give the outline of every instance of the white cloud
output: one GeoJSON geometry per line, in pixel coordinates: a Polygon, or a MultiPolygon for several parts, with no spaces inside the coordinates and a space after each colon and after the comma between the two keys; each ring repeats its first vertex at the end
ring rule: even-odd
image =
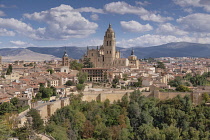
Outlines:
{"type": "Polygon", "coordinates": [[[200,43],[207,44],[205,43],[210,43],[210,38],[208,37],[201,38],[185,36],[179,37],[174,36],[170,35],[166,36],[158,35],[154,35],[148,34],[139,37],[127,40],[122,40],[119,42],[117,42],[117,45],[123,47],[127,48],[130,47],[137,47],[135,46],[143,47],[147,47],[160,45],[172,42],[189,42],[200,43]]]}
{"type": "Polygon", "coordinates": [[[201,0],[173,0],[175,4],[176,4],[182,7],[186,7],[191,6],[198,7],[199,5],[199,1],[201,0]]]}
{"type": "Polygon", "coordinates": [[[3,4],[0,4],[0,8],[16,8],[18,6],[15,5],[7,6],[3,4]]]}
{"type": "Polygon", "coordinates": [[[90,16],[92,20],[98,20],[99,18],[100,17],[96,14],[93,14],[90,16]]]}
{"type": "Polygon", "coordinates": [[[104,7],[105,11],[113,13],[122,14],[122,15],[125,14],[134,14],[138,15],[147,14],[148,12],[147,10],[141,7],[138,7],[132,6],[124,2],[111,2],[113,3],[106,4],[104,7]]]}
{"type": "Polygon", "coordinates": [[[141,1],[136,1],[135,3],[139,5],[145,6],[150,4],[152,4],[147,1],[139,2],[141,1]]]}
{"type": "Polygon", "coordinates": [[[106,4],[104,7],[105,11],[112,13],[121,14],[121,15],[128,14],[134,14],[139,16],[144,20],[152,21],[157,22],[164,22],[169,20],[173,20],[173,18],[169,17],[163,17],[160,15],[159,14],[157,15],[152,12],[150,12],[147,10],[141,7],[138,7],[130,5],[124,2],[111,2],[113,3],[106,4]]]}
{"type": "Polygon", "coordinates": [[[28,43],[21,41],[11,41],[9,42],[15,45],[22,46],[22,45],[26,45],[28,43]]]}
{"type": "Polygon", "coordinates": [[[176,4],[182,7],[200,7],[209,12],[210,12],[210,1],[208,0],[173,0],[175,4],[176,4]]]}
{"type": "Polygon", "coordinates": [[[185,17],[182,17],[176,20],[178,21],[176,22],[180,23],[185,30],[191,32],[210,32],[210,25],[209,27],[210,19],[210,14],[196,13],[197,14],[192,14],[185,17]]]}
{"type": "Polygon", "coordinates": [[[149,14],[145,15],[139,16],[144,20],[158,22],[165,22],[171,20],[173,20],[173,18],[169,17],[162,17],[161,15],[157,14],[158,15],[154,14],[149,14]]]}
{"type": "Polygon", "coordinates": [[[0,8],[5,8],[7,7],[3,4],[0,4],[0,8]]]}
{"type": "Polygon", "coordinates": [[[15,36],[15,32],[11,31],[6,30],[8,29],[0,28],[0,36],[15,36]]]}
{"type": "Polygon", "coordinates": [[[16,46],[29,47],[35,46],[33,44],[21,41],[10,41],[10,43],[16,46]]]}
{"type": "Polygon", "coordinates": [[[16,19],[12,18],[8,19],[2,18],[0,18],[0,27],[13,29],[17,31],[18,32],[23,32],[21,33],[30,32],[34,32],[34,29],[29,25],[28,25],[25,23],[16,19]]]}
{"type": "Polygon", "coordinates": [[[29,25],[23,22],[13,18],[8,19],[2,18],[0,18],[0,28],[11,29],[20,34],[30,37],[34,39],[38,39],[39,37],[38,38],[37,33],[38,33],[42,30],[40,29],[34,30],[36,29],[34,29],[29,25]]]}
{"type": "Polygon", "coordinates": [[[40,28],[37,32],[37,36],[38,36],[42,39],[51,40],[60,39],[79,38],[85,37],[89,35],[94,33],[98,26],[96,23],[88,21],[88,20],[83,17],[80,13],[75,11],[71,6],[62,4],[58,7],[52,8],[49,10],[40,12],[36,12],[32,14],[24,14],[24,17],[33,20],[46,23],[47,25],[49,25],[44,28],[40,28]]]}
{"type": "Polygon", "coordinates": [[[186,35],[189,33],[180,29],[176,26],[175,26],[170,23],[166,23],[164,24],[160,24],[158,28],[156,29],[156,33],[166,35],[186,35]]]}
{"type": "Polygon", "coordinates": [[[193,9],[191,8],[185,8],[184,11],[188,13],[192,13],[193,11],[193,9]]]}
{"type": "Polygon", "coordinates": [[[2,11],[0,9],[0,16],[6,16],[6,14],[2,11]]]}
{"type": "Polygon", "coordinates": [[[100,14],[104,13],[103,9],[98,9],[91,7],[81,7],[83,8],[76,9],[73,11],[80,12],[87,12],[98,13],[102,13],[100,14]]]}
{"type": "Polygon", "coordinates": [[[143,25],[136,21],[132,21],[134,20],[130,21],[127,22],[125,21],[121,21],[120,23],[122,27],[125,31],[132,32],[143,32],[153,30],[153,27],[149,24],[143,25]]]}

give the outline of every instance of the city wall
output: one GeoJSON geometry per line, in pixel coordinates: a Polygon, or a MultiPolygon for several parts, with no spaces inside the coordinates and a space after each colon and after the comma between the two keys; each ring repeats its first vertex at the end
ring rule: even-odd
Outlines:
{"type": "MultiPolygon", "coordinates": [[[[105,91],[85,92],[83,93],[84,95],[82,99],[84,101],[88,101],[88,102],[93,100],[97,101],[101,101],[102,102],[106,100],[107,99],[109,99],[112,104],[114,101],[121,100],[121,99],[125,94],[130,95],[128,94],[132,92],[135,90],[113,90],[111,91],[105,91]]],[[[148,97],[153,97],[157,98],[161,100],[165,100],[173,98],[179,95],[182,97],[186,96],[184,95],[189,95],[192,100],[194,104],[198,104],[201,103],[202,97],[202,93],[183,92],[159,92],[159,90],[152,90],[154,91],[146,92],[141,92],[143,96],[148,97]]]]}
{"type": "MultiPolygon", "coordinates": [[[[110,90],[108,91],[89,91],[83,92],[84,97],[83,95],[82,99],[83,101],[87,101],[89,102],[93,100],[96,101],[102,101],[102,102],[109,98],[111,104],[112,103],[115,101],[121,100],[123,96],[127,94],[128,95],[135,90],[110,90]]],[[[149,92],[142,92],[142,95],[146,97],[154,97],[159,99],[162,100],[170,99],[176,97],[177,95],[181,95],[179,96],[184,97],[185,95],[189,95],[191,98],[194,104],[198,104],[201,103],[202,97],[202,93],[181,92],[159,92],[159,90],[156,90],[156,89],[149,92]]],[[[61,108],[70,104],[69,98],[66,98],[52,102],[49,102],[42,105],[32,107],[38,111],[41,117],[44,121],[45,122],[47,122],[51,115],[52,116],[55,112],[56,110],[61,108]]],[[[24,124],[27,120],[26,113],[28,110],[20,115],[19,116],[19,123],[18,127],[20,127],[24,125],[24,124]]]]}
{"type": "MultiPolygon", "coordinates": [[[[47,122],[51,115],[52,116],[56,111],[56,110],[68,105],[69,105],[70,101],[69,103],[69,98],[62,98],[64,99],[57,100],[53,102],[42,103],[41,105],[37,105],[37,103],[32,104],[32,108],[36,109],[40,115],[44,122],[47,122]]],[[[17,127],[23,127],[28,120],[28,117],[26,116],[29,110],[29,109],[23,112],[18,115],[18,123],[17,127]]]]}

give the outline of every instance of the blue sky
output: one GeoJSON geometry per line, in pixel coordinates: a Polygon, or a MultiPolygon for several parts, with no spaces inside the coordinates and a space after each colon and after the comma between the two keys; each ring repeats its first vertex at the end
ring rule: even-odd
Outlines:
{"type": "Polygon", "coordinates": [[[117,46],[126,48],[139,46],[140,47],[146,47],[164,44],[172,42],[190,42],[206,44],[210,44],[210,0],[149,0],[145,1],[141,0],[137,1],[133,0],[120,1],[100,0],[0,0],[0,48],[11,47],[48,47],[71,46],[85,47],[93,45],[96,46],[102,45],[104,34],[110,22],[116,34],[117,46]]]}

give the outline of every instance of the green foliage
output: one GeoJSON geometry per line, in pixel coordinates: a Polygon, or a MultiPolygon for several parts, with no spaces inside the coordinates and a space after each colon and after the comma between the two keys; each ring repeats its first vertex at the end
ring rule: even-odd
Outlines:
{"type": "Polygon", "coordinates": [[[10,102],[9,104],[9,102],[5,102],[1,104],[0,105],[0,115],[4,115],[6,113],[10,113],[14,112],[16,113],[20,113],[24,111],[29,108],[29,105],[23,106],[21,106],[17,103],[19,103],[19,99],[15,97],[11,99],[10,102]]]}
{"type": "Polygon", "coordinates": [[[84,84],[85,81],[87,81],[88,74],[85,72],[80,71],[77,75],[79,83],[80,84],[84,84]]]}
{"type": "Polygon", "coordinates": [[[202,97],[205,102],[209,101],[210,97],[209,99],[209,94],[208,93],[204,93],[203,95],[202,93],[202,97]]]}
{"type": "Polygon", "coordinates": [[[190,82],[191,82],[193,86],[208,85],[209,85],[210,81],[206,78],[210,77],[210,72],[206,72],[201,75],[198,75],[198,74],[194,76],[191,75],[193,74],[187,74],[184,78],[190,82]]]}
{"type": "Polygon", "coordinates": [[[134,83],[134,87],[141,87],[142,85],[142,78],[140,76],[137,80],[139,81],[134,83]]]}
{"type": "Polygon", "coordinates": [[[39,91],[36,95],[36,99],[40,99],[47,98],[48,99],[52,96],[56,96],[56,88],[52,87],[52,86],[49,88],[50,87],[46,88],[45,88],[43,84],[40,84],[39,91]]]}
{"type": "Polygon", "coordinates": [[[53,123],[49,124],[46,128],[46,132],[51,134],[53,138],[55,138],[57,140],[68,140],[68,136],[66,132],[66,129],[64,127],[57,125],[54,124],[56,123],[53,123]]]}
{"type": "Polygon", "coordinates": [[[178,87],[179,85],[183,85],[182,80],[182,78],[178,76],[179,77],[177,77],[173,80],[169,81],[169,83],[168,84],[173,87],[178,87]]]}
{"type": "Polygon", "coordinates": [[[165,66],[166,65],[162,62],[157,62],[157,67],[156,65],[157,68],[166,69],[165,66]]]}
{"type": "Polygon", "coordinates": [[[70,63],[70,67],[71,69],[80,71],[83,67],[83,64],[79,63],[75,60],[70,63]]]}
{"type": "Polygon", "coordinates": [[[4,115],[5,113],[9,113],[13,111],[17,110],[14,105],[8,102],[3,102],[5,103],[0,104],[0,115],[4,115]]]}
{"type": "Polygon", "coordinates": [[[46,128],[46,132],[52,135],[57,139],[87,139],[91,140],[98,139],[129,140],[127,139],[138,140],[167,140],[195,139],[193,140],[202,139],[210,139],[209,127],[210,121],[210,108],[204,105],[194,106],[191,101],[190,96],[181,97],[179,96],[164,101],[160,101],[154,98],[150,98],[143,96],[139,90],[137,90],[127,95],[123,96],[122,101],[119,101],[111,103],[108,99],[103,102],[91,101],[93,102],[85,102],[81,101],[82,94],[80,95],[71,95],[70,100],[71,104],[56,111],[54,115],[50,119],[49,123],[46,128]]]}
{"type": "Polygon", "coordinates": [[[49,73],[52,74],[54,73],[54,70],[52,69],[47,69],[47,72],[51,72],[49,73]]]}
{"type": "Polygon", "coordinates": [[[16,97],[15,97],[11,99],[10,102],[12,104],[15,106],[17,106],[19,102],[19,99],[16,97]]]}
{"type": "Polygon", "coordinates": [[[18,108],[18,113],[20,113],[28,109],[29,107],[29,105],[21,107],[18,108]]]}
{"type": "Polygon", "coordinates": [[[70,80],[69,80],[64,84],[67,86],[73,86],[74,84],[75,83],[70,80]]]}
{"type": "Polygon", "coordinates": [[[112,87],[115,88],[116,88],[116,87],[119,82],[119,78],[115,76],[112,82],[112,87]]]}
{"type": "Polygon", "coordinates": [[[86,56],[83,60],[83,64],[84,68],[93,68],[94,66],[92,62],[91,63],[90,58],[86,58],[86,56]]]}
{"type": "Polygon", "coordinates": [[[84,84],[77,84],[76,86],[77,90],[81,91],[82,90],[86,87],[85,86],[84,84]]]}
{"type": "Polygon", "coordinates": [[[128,75],[127,74],[123,74],[123,80],[126,81],[128,77],[128,75]]]}
{"type": "Polygon", "coordinates": [[[180,85],[176,87],[176,91],[183,92],[191,92],[191,91],[188,87],[183,85],[180,85]]]}
{"type": "Polygon", "coordinates": [[[36,109],[32,109],[26,114],[31,117],[32,117],[32,123],[33,121],[32,127],[34,130],[39,131],[43,130],[44,126],[42,125],[44,124],[43,120],[42,120],[40,115],[37,111],[36,109]]]}
{"type": "Polygon", "coordinates": [[[0,119],[0,138],[1,140],[5,140],[9,138],[10,136],[11,138],[12,131],[10,127],[9,126],[8,122],[7,121],[2,119],[1,117],[0,119]]]}
{"type": "Polygon", "coordinates": [[[9,65],[7,71],[6,70],[6,75],[10,75],[12,72],[12,65],[9,65]]]}

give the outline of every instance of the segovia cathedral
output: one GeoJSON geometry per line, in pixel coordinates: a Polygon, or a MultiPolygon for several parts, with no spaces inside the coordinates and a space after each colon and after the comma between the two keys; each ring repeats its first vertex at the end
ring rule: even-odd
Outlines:
{"type": "Polygon", "coordinates": [[[139,59],[138,61],[137,56],[134,55],[134,51],[132,48],[131,55],[127,58],[121,58],[121,56],[120,51],[117,51],[116,48],[116,44],[115,33],[111,26],[111,24],[109,24],[109,26],[105,34],[103,44],[99,49],[97,45],[97,49],[89,49],[89,47],[87,47],[87,51],[84,57],[89,58],[90,58],[90,60],[93,64],[95,68],[103,68],[122,67],[139,68],[139,59]]]}

